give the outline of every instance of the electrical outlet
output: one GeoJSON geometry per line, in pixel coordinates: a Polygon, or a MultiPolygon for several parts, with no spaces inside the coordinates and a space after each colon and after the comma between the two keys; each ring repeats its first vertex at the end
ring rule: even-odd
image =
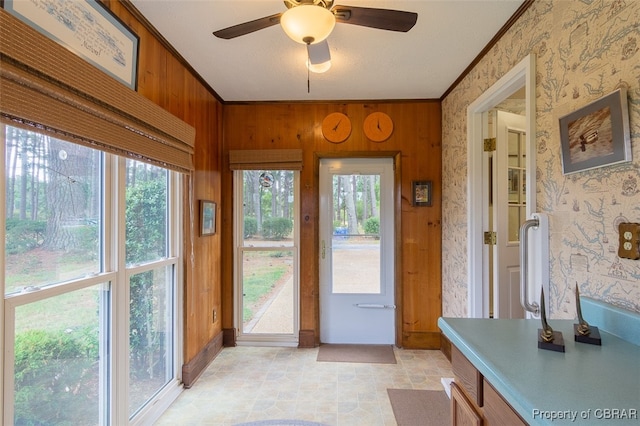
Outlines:
{"type": "Polygon", "coordinates": [[[619,242],[618,257],[625,258],[636,260],[640,259],[640,224],[636,223],[619,223],[619,242]]]}

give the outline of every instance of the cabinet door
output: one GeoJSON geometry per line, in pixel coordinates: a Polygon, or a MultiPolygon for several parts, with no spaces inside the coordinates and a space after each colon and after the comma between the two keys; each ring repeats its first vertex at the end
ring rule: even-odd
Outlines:
{"type": "Polygon", "coordinates": [[[451,357],[452,370],[461,387],[465,389],[472,401],[479,407],[483,407],[483,395],[482,386],[483,376],[460,351],[457,347],[452,346],[451,357]]]}
{"type": "Polygon", "coordinates": [[[483,386],[484,390],[484,415],[488,424],[493,425],[525,426],[526,424],[504,399],[501,396],[485,379],[483,386]]]}
{"type": "Polygon", "coordinates": [[[452,425],[457,426],[482,426],[482,417],[476,410],[473,405],[466,396],[460,387],[455,382],[451,382],[451,411],[452,425]]]}

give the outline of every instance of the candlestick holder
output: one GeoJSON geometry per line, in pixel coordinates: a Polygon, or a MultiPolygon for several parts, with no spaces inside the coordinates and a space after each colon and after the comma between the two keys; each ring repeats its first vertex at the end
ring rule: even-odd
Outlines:
{"type": "Polygon", "coordinates": [[[559,352],[565,352],[565,346],[562,332],[553,330],[547,322],[544,295],[544,290],[542,289],[541,293],[540,310],[542,329],[538,329],[538,348],[541,349],[559,352]]]}
{"type": "Polygon", "coordinates": [[[577,315],[579,323],[574,325],[574,340],[577,342],[595,345],[601,345],[601,338],[598,327],[589,325],[582,316],[578,285],[576,281],[575,291],[577,315]]]}

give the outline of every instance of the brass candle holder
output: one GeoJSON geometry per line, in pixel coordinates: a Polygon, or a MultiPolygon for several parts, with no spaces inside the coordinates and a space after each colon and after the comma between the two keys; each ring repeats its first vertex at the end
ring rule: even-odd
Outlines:
{"type": "Polygon", "coordinates": [[[575,291],[576,297],[576,306],[579,324],[574,324],[574,340],[577,342],[595,345],[601,345],[601,339],[598,327],[589,325],[582,316],[578,285],[576,281],[575,291]]]}
{"type": "Polygon", "coordinates": [[[538,329],[538,348],[548,350],[559,352],[565,352],[565,346],[562,332],[553,330],[547,322],[544,295],[544,290],[542,289],[541,293],[540,310],[542,329],[538,329]]]}

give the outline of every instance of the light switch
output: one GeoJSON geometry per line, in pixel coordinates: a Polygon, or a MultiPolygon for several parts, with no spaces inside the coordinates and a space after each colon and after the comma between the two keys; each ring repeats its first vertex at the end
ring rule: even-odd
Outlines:
{"type": "Polygon", "coordinates": [[[636,223],[619,223],[619,244],[618,255],[620,258],[624,258],[636,260],[640,259],[640,224],[636,223]]]}

